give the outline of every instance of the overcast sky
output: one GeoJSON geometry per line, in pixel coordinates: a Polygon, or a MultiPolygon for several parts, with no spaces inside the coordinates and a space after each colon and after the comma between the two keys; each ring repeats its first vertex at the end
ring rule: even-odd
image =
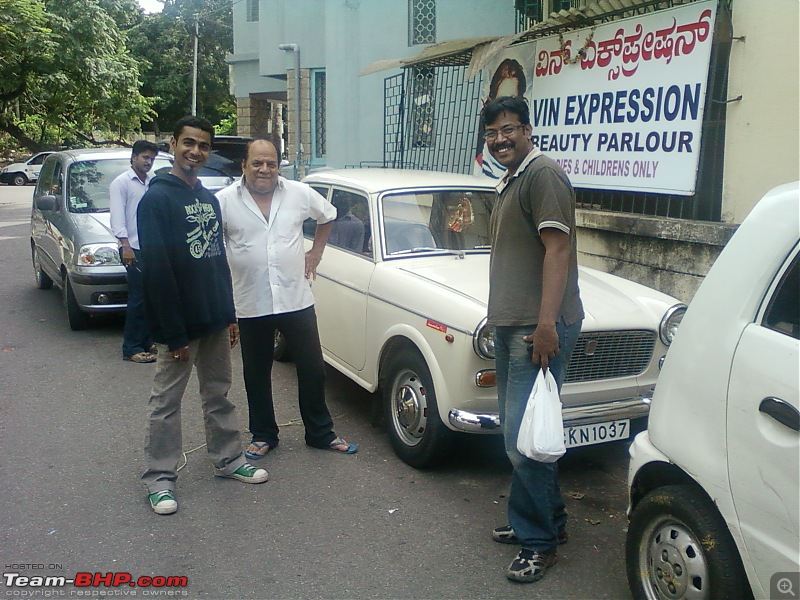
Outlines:
{"type": "Polygon", "coordinates": [[[139,5],[147,12],[152,13],[157,12],[161,12],[163,8],[163,3],[156,0],[138,0],[139,5]]]}

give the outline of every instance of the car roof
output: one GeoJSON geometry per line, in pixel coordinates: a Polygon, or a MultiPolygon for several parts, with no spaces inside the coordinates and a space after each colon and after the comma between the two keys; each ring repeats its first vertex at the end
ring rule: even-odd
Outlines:
{"type": "MultiPolygon", "coordinates": [[[[77,161],[110,159],[126,158],[130,159],[131,155],[131,148],[86,148],[82,149],[75,149],[56,152],[55,155],[71,159],[73,161],[77,161]]],[[[157,158],[171,158],[170,154],[163,152],[159,152],[157,158]]]]}
{"type": "Polygon", "coordinates": [[[432,171],[405,169],[361,168],[363,169],[346,169],[318,171],[309,175],[303,180],[307,183],[325,183],[359,187],[370,193],[378,193],[387,190],[420,187],[426,188],[443,187],[455,187],[484,188],[488,191],[495,191],[495,182],[487,177],[432,171]]]}

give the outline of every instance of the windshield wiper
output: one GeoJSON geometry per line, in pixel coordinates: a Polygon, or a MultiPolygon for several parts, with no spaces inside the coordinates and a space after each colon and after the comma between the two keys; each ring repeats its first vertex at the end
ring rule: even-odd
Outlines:
{"type": "Polygon", "coordinates": [[[418,252],[432,252],[445,253],[456,256],[458,258],[463,259],[465,256],[465,251],[456,249],[444,248],[419,247],[415,248],[397,251],[390,253],[389,256],[395,256],[408,254],[418,252]]]}
{"type": "Polygon", "coordinates": [[[446,249],[435,248],[427,247],[417,247],[408,249],[401,250],[389,253],[389,256],[394,256],[408,254],[418,252],[439,252],[446,251],[446,249]]]}

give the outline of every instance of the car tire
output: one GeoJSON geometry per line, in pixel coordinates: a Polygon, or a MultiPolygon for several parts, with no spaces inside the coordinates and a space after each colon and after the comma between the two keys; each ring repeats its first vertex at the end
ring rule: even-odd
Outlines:
{"type": "Polygon", "coordinates": [[[42,268],[38,250],[34,246],[32,249],[32,261],[37,288],[44,290],[50,290],[53,286],[53,280],[44,272],[42,268]]]}
{"type": "Polygon", "coordinates": [[[291,362],[292,360],[291,354],[286,337],[280,331],[276,329],[274,339],[273,360],[280,362],[291,362]]]}
{"type": "Polygon", "coordinates": [[[65,276],[62,288],[65,307],[66,307],[69,325],[71,330],[76,331],[87,329],[90,323],[90,318],[88,314],[81,310],[76,298],[68,276],[65,276]]]}
{"type": "Polygon", "coordinates": [[[722,517],[711,501],[699,489],[686,485],[675,485],[655,489],[647,494],[638,504],[631,514],[626,541],[626,566],[629,585],[635,600],[663,600],[675,598],[734,598],[741,599],[752,596],[735,543],[722,517]]]}
{"type": "Polygon", "coordinates": [[[444,425],[440,418],[435,391],[430,371],[423,357],[415,348],[403,347],[386,362],[384,384],[382,391],[386,422],[392,447],[397,455],[410,466],[421,469],[435,466],[449,455],[449,451],[455,439],[454,433],[444,425]]]}
{"type": "Polygon", "coordinates": [[[28,178],[22,173],[14,173],[12,180],[12,184],[16,186],[22,186],[28,183],[28,178]]]}

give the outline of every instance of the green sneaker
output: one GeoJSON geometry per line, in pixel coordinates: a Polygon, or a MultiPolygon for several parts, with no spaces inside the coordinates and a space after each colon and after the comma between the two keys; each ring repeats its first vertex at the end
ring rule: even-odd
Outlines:
{"type": "Polygon", "coordinates": [[[235,472],[225,475],[219,475],[223,477],[232,478],[245,483],[254,484],[258,484],[266,482],[268,479],[268,472],[264,469],[254,467],[248,463],[244,463],[235,472]]]}
{"type": "Polygon", "coordinates": [[[178,507],[173,490],[164,490],[151,494],[148,496],[151,507],[155,513],[164,515],[174,513],[177,511],[178,507]]]}

